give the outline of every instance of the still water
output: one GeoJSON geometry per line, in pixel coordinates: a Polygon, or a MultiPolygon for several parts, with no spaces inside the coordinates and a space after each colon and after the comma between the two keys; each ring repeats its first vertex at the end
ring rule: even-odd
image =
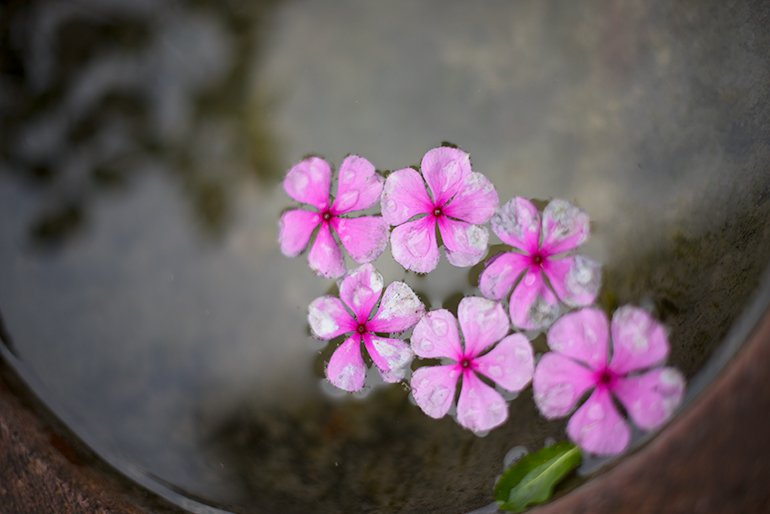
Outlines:
{"type": "MultiPolygon", "coordinates": [[[[76,0],[10,1],[0,9],[0,310],[13,341],[10,351],[37,393],[87,443],[121,471],[188,508],[202,512],[207,504],[241,512],[450,512],[470,510],[490,502],[492,485],[511,447],[539,448],[549,438],[563,439],[563,425],[538,418],[529,390],[511,403],[509,422],[482,439],[462,430],[450,419],[435,421],[423,415],[400,386],[373,385],[365,398],[330,395],[321,376],[330,351],[311,338],[305,320],[307,304],[334,285],[311,274],[305,260],[281,257],[276,241],[277,217],[291,203],[279,187],[285,169],[310,152],[338,164],[348,152],[364,155],[383,171],[417,163],[427,150],[447,140],[470,152],[475,169],[493,180],[503,202],[514,195],[568,198],[591,214],[594,234],[584,252],[605,263],[604,307],[631,302],[654,309],[670,328],[673,363],[698,385],[709,379],[701,372],[755,294],[770,257],[770,121],[767,8],[707,2],[689,6],[657,2],[406,2],[76,0]]],[[[387,281],[405,280],[436,309],[473,292],[478,272],[442,264],[428,279],[405,273],[387,253],[375,263],[387,281]]]]}

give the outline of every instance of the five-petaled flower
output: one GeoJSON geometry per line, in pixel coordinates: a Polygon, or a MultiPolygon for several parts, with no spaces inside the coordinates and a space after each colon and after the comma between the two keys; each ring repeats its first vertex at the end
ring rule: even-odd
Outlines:
{"type": "Polygon", "coordinates": [[[382,197],[382,215],[386,222],[395,227],[391,235],[391,250],[396,261],[409,270],[421,273],[431,272],[437,266],[439,259],[436,231],[438,226],[449,263],[459,267],[467,267],[478,263],[486,253],[488,240],[488,230],[480,225],[486,223],[493,214],[498,204],[498,197],[494,187],[488,179],[481,174],[472,171],[469,155],[461,150],[449,147],[439,147],[426,152],[421,163],[421,174],[411,168],[397,170],[387,177],[382,197]]]}
{"type": "Polygon", "coordinates": [[[396,382],[401,380],[409,369],[413,354],[408,344],[401,340],[381,335],[403,332],[415,325],[424,313],[424,305],[408,285],[399,281],[389,284],[383,295],[383,278],[371,264],[364,264],[343,278],[339,287],[339,297],[323,296],[316,299],[309,305],[308,320],[313,334],[320,339],[329,340],[342,335],[348,335],[347,339],[335,350],[326,368],[326,376],[333,385],[346,391],[359,391],[364,385],[366,370],[360,347],[362,343],[386,382],[396,382]],[[374,310],[381,295],[379,307],[374,310]]]}
{"type": "Polygon", "coordinates": [[[332,234],[332,229],[336,232],[343,246],[354,261],[364,263],[374,260],[385,250],[388,238],[388,226],[381,216],[346,217],[342,215],[369,208],[379,200],[383,185],[383,179],[367,159],[352,155],[344,159],[339,169],[337,193],[330,204],[331,166],[324,160],[317,157],[310,157],[294,165],[288,172],[283,183],[284,191],[295,200],[309,206],[314,210],[293,209],[286,212],[281,216],[279,224],[279,240],[282,254],[294,258],[306,248],[314,230],[318,227],[317,235],[308,256],[309,265],[319,275],[329,278],[341,277],[345,272],[343,255],[332,234]]]}
{"type": "Polygon", "coordinates": [[[618,454],[627,446],[630,436],[629,427],[613,403],[613,397],[621,403],[632,420],[642,430],[652,430],[667,420],[682,399],[685,382],[680,372],[670,367],[660,367],[666,360],[669,349],[666,332],[663,326],[642,309],[630,306],[625,306],[615,311],[610,328],[606,315],[596,308],[586,308],[564,315],[548,330],[547,341],[552,351],[541,357],[534,374],[533,387],[535,401],[541,413],[548,419],[564,417],[570,413],[580,398],[589,391],[594,390],[587,401],[575,411],[567,425],[567,433],[571,440],[588,452],[600,455],[618,454]],[[608,346],[611,334],[612,349],[608,346]]]}
{"type": "Polygon", "coordinates": [[[559,303],[557,297],[570,307],[586,306],[593,303],[598,293],[601,277],[600,265],[594,261],[580,255],[569,255],[572,251],[585,242],[589,235],[589,218],[583,211],[561,199],[554,199],[544,209],[541,222],[540,214],[535,206],[527,199],[515,197],[501,207],[491,220],[492,229],[502,241],[513,247],[513,251],[498,255],[489,262],[479,278],[479,287],[483,295],[491,299],[500,300],[513,288],[509,303],[510,316],[514,326],[525,330],[542,329],[551,324],[559,314],[559,303]]]}
{"type": "Polygon", "coordinates": [[[453,404],[458,380],[463,377],[457,404],[457,421],[464,427],[478,433],[497,427],[507,419],[508,411],[505,399],[479,377],[484,377],[511,392],[520,391],[530,382],[534,368],[532,346],[522,334],[507,335],[510,325],[504,310],[499,303],[480,297],[465,297],[458,306],[458,318],[464,341],[461,343],[455,318],[449,311],[442,309],[429,312],[415,326],[411,339],[412,347],[416,355],[425,358],[443,358],[451,361],[444,365],[421,367],[414,372],[411,381],[412,394],[418,406],[428,415],[434,418],[442,418],[453,404]],[[491,350],[488,348],[498,342],[491,350]]]}

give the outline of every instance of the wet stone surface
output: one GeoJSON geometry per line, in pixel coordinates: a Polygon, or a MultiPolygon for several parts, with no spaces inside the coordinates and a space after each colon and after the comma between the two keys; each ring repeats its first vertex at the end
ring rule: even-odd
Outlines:
{"type": "MultiPolygon", "coordinates": [[[[186,496],[235,511],[332,512],[454,512],[474,509],[490,502],[492,485],[511,447],[535,448],[563,435],[563,425],[539,418],[528,388],[510,404],[510,420],[482,439],[460,429],[452,419],[434,421],[420,412],[401,385],[374,384],[366,397],[333,394],[322,382],[323,368],[336,344],[324,346],[311,338],[306,321],[308,302],[335,289],[333,283],[313,276],[304,256],[289,261],[280,254],[276,240],[278,215],[292,204],[279,187],[285,169],[310,152],[339,164],[347,153],[360,153],[384,171],[411,165],[443,140],[470,151],[473,167],[494,182],[502,202],[516,195],[540,199],[565,198],[590,213],[593,236],[580,252],[605,264],[600,305],[609,309],[629,302],[652,308],[671,330],[671,363],[702,384],[710,378],[698,375],[751,299],[770,260],[770,133],[768,8],[759,2],[674,4],[666,2],[497,2],[474,7],[462,2],[212,2],[87,0],[72,2],[10,0],[0,6],[0,310],[21,365],[36,379],[37,394],[96,451],[138,480],[176,499],[186,496]]],[[[387,282],[405,280],[431,308],[455,309],[463,295],[475,294],[480,266],[458,270],[442,259],[429,278],[402,271],[387,251],[375,264],[387,282]]]]}

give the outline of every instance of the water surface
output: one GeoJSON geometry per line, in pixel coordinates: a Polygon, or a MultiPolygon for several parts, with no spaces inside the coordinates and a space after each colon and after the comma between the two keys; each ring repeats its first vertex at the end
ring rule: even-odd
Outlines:
{"type": "MultiPolygon", "coordinates": [[[[447,140],[470,152],[474,168],[493,180],[501,197],[568,198],[592,215],[594,236],[584,251],[605,263],[604,307],[633,302],[653,309],[671,329],[672,363],[695,379],[750,301],[770,258],[770,128],[767,8],[758,4],[635,2],[373,2],[224,2],[135,0],[7,1],[0,11],[0,309],[14,342],[13,355],[39,395],[98,453],[133,478],[197,511],[209,504],[241,512],[432,512],[466,511],[486,504],[505,455],[514,445],[537,449],[550,437],[563,438],[563,425],[539,419],[528,391],[511,403],[509,423],[482,439],[462,430],[450,419],[432,421],[411,404],[403,387],[375,385],[365,398],[330,395],[322,384],[323,361],[331,352],[311,339],[305,320],[307,304],[334,285],[312,275],[304,259],[282,258],[276,243],[276,220],[290,203],[279,187],[284,170],[308,153],[321,154],[337,165],[349,152],[364,155],[383,171],[417,163],[425,151],[447,140]]],[[[456,305],[462,294],[473,294],[476,273],[442,264],[428,279],[405,273],[387,254],[375,263],[388,281],[405,280],[435,308],[456,305]]]]}

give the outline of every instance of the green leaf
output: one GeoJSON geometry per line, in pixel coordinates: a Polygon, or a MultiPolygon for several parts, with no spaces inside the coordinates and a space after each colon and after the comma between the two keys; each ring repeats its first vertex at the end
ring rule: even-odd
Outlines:
{"type": "Polygon", "coordinates": [[[545,502],[551,497],[555,485],[565,478],[568,474],[579,466],[582,460],[582,454],[579,448],[568,442],[561,442],[525,456],[505,470],[495,485],[494,495],[500,509],[515,512],[522,512],[527,506],[545,502]]]}

